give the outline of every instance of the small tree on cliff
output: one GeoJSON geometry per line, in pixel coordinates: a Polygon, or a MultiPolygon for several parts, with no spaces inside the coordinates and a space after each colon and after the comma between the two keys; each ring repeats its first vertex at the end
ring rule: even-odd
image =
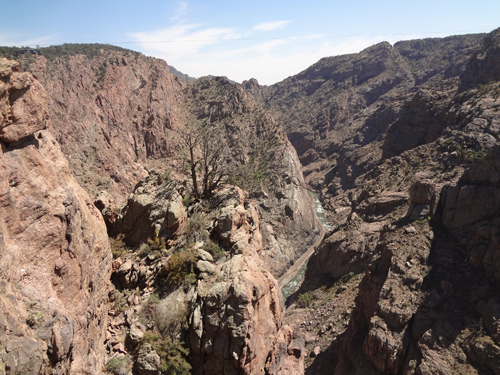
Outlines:
{"type": "Polygon", "coordinates": [[[181,137],[184,149],[181,154],[186,165],[190,172],[193,186],[193,196],[196,198],[209,198],[224,178],[228,176],[229,170],[227,159],[228,150],[223,138],[218,130],[212,127],[198,123],[188,123],[181,132],[181,137]]]}

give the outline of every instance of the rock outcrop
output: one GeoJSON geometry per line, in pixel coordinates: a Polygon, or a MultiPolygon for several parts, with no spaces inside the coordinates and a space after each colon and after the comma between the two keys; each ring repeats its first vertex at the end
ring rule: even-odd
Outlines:
{"type": "MultiPolygon", "coordinates": [[[[259,201],[260,214],[263,220],[261,231],[264,238],[265,257],[273,274],[279,276],[313,243],[319,232],[315,228],[314,213],[303,177],[296,152],[287,139],[282,125],[276,122],[262,107],[248,96],[240,85],[233,83],[224,77],[204,77],[187,84],[171,74],[166,62],[114,47],[95,49],[90,45],[68,46],[76,51],[47,59],[40,55],[29,69],[45,86],[49,95],[49,111],[52,119],[50,127],[60,143],[74,174],[82,186],[93,196],[104,190],[109,193],[116,206],[122,206],[138,181],[151,169],[171,173],[172,178],[182,179],[185,174],[179,153],[182,148],[179,133],[184,124],[195,121],[217,129],[230,150],[233,177],[246,176],[238,181],[243,188],[254,193],[253,198],[259,201]]],[[[134,219],[124,218],[130,227],[134,219]]]]}
{"type": "Polygon", "coordinates": [[[500,146],[496,145],[482,160],[475,163],[467,169],[457,183],[446,187],[442,198],[443,212],[443,223],[454,232],[457,237],[461,238],[466,250],[470,264],[484,269],[487,275],[496,279],[500,279],[500,255],[497,250],[499,237],[497,226],[499,222],[500,204],[500,191],[499,187],[500,177],[500,146]]]}
{"type": "Polygon", "coordinates": [[[53,374],[77,374],[100,373],[105,361],[103,346],[107,313],[107,296],[110,288],[111,254],[104,221],[89,197],[73,177],[66,160],[53,136],[47,131],[37,131],[46,127],[47,113],[46,96],[40,84],[28,73],[19,72],[16,64],[2,60],[2,84],[7,89],[2,94],[2,101],[7,93],[13,110],[2,106],[2,130],[0,158],[0,280],[1,289],[0,338],[0,369],[11,374],[45,374],[50,368],[53,374]]]}
{"type": "Polygon", "coordinates": [[[253,201],[246,199],[241,189],[229,188],[221,191],[215,198],[222,213],[216,220],[214,228],[216,238],[227,243],[231,257],[224,263],[217,265],[214,278],[206,278],[198,284],[196,299],[191,302],[193,311],[191,319],[190,344],[192,351],[195,374],[253,374],[258,373],[279,374],[289,368],[294,368],[300,374],[304,354],[299,347],[294,350],[293,333],[289,327],[283,325],[283,300],[277,281],[266,268],[265,263],[261,260],[262,248],[258,211],[253,201]]]}
{"type": "Polygon", "coordinates": [[[157,237],[172,239],[178,231],[182,232],[186,223],[186,214],[182,197],[176,189],[178,182],[174,179],[160,190],[157,188],[163,183],[163,179],[157,172],[151,171],[149,176],[139,181],[134,190],[129,196],[126,204],[122,207],[113,206],[109,201],[106,206],[102,205],[102,211],[108,221],[109,233],[114,236],[120,233],[124,234],[126,243],[130,246],[137,247],[147,239],[153,239],[157,237]]]}
{"type": "Polygon", "coordinates": [[[155,329],[161,334],[182,339],[189,349],[193,374],[241,374],[264,373],[272,374],[303,373],[304,352],[299,342],[293,340],[293,332],[283,324],[283,302],[278,283],[261,258],[263,253],[260,217],[256,202],[248,198],[248,194],[235,186],[223,186],[212,197],[209,208],[205,206],[208,202],[187,202],[188,206],[181,205],[177,211],[184,221],[172,234],[165,227],[155,231],[155,223],[167,218],[170,211],[157,208],[170,206],[178,191],[187,194],[181,183],[174,180],[164,181],[152,171],[150,176],[140,181],[127,206],[119,212],[112,227],[119,232],[130,206],[137,208],[137,202],[155,202],[142,205],[138,216],[142,230],[128,232],[131,236],[125,240],[145,243],[151,233],[163,246],[161,255],[149,249],[149,253],[139,250],[140,262],[134,252],[114,261],[113,281],[122,293],[115,297],[115,308],[113,312],[107,343],[111,355],[131,353],[137,346],[142,354],[135,365],[144,372],[146,357],[156,358],[152,350],[135,337],[152,328],[150,322],[143,327],[138,323],[140,315],[149,310],[154,315],[155,329]],[[175,279],[177,270],[173,265],[182,254],[190,254],[191,275],[180,280],[175,279]],[[150,296],[153,289],[161,297],[155,305],[151,305],[150,296]],[[214,243],[220,251],[214,253],[214,243]],[[129,299],[124,301],[125,295],[130,295],[129,299]]]}
{"type": "Polygon", "coordinates": [[[45,91],[40,83],[30,74],[25,72],[21,72],[20,63],[2,58],[0,58],[0,139],[6,142],[15,142],[38,131],[46,128],[48,115],[47,98],[45,91]]]}
{"type": "Polygon", "coordinates": [[[248,92],[263,104],[270,106],[273,116],[284,123],[287,134],[301,161],[306,182],[312,188],[322,193],[326,207],[333,211],[337,203],[329,200],[353,187],[356,179],[376,166],[383,160],[418,146],[432,142],[442,135],[444,129],[451,124],[447,120],[451,115],[447,111],[458,89],[460,74],[464,72],[469,58],[480,46],[483,35],[466,35],[445,38],[404,41],[391,45],[386,42],[375,45],[355,54],[324,58],[302,72],[273,85],[258,87],[247,82],[248,92]]]}

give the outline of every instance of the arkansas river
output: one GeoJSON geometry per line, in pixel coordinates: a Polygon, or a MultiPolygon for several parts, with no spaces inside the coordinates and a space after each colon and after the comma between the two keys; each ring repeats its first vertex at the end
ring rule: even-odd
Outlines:
{"type": "Polygon", "coordinates": [[[325,215],[317,193],[311,192],[316,208],[316,214],[317,218],[316,222],[320,230],[320,234],[318,238],[315,242],[287,271],[279,280],[279,285],[282,289],[283,294],[286,299],[292,294],[304,275],[307,265],[308,260],[318,245],[320,244],[324,237],[325,231],[330,231],[332,228],[330,224],[326,221],[325,215]]]}

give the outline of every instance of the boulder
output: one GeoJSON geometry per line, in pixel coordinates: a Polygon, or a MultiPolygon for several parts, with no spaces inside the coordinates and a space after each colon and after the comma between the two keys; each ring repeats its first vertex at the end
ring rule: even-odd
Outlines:
{"type": "Polygon", "coordinates": [[[126,245],[137,247],[151,239],[159,238],[173,239],[183,231],[187,219],[187,215],[182,201],[182,197],[177,190],[178,183],[175,179],[163,184],[162,176],[151,170],[149,176],[141,180],[136,186],[125,205],[117,209],[112,221],[109,214],[108,225],[113,234],[124,233],[126,245]]]}
{"type": "Polygon", "coordinates": [[[141,346],[139,350],[136,362],[137,370],[139,375],[158,375],[160,367],[160,358],[156,352],[151,345],[146,343],[141,346]]]}

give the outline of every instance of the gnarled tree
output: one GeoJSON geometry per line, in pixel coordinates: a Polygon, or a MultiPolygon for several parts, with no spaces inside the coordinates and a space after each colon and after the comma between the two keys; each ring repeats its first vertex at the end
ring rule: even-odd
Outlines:
{"type": "Polygon", "coordinates": [[[183,160],[190,171],[193,187],[193,194],[195,198],[209,198],[217,187],[229,173],[228,152],[228,148],[218,129],[199,123],[189,123],[181,130],[181,137],[184,149],[182,153],[183,160]]]}

